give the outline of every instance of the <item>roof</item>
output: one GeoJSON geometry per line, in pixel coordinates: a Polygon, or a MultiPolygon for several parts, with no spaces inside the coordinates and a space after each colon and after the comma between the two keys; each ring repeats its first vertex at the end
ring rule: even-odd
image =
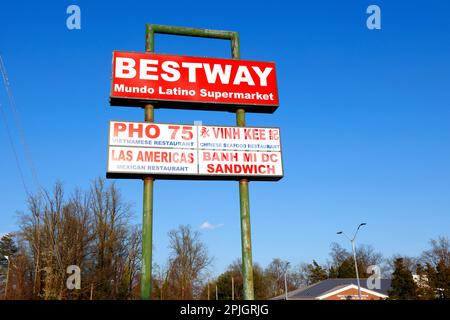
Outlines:
{"type": "MultiPolygon", "coordinates": [[[[341,289],[350,285],[354,285],[357,286],[357,278],[345,278],[343,279],[327,279],[309,286],[297,289],[288,293],[288,299],[312,300],[331,292],[341,289]]],[[[375,289],[368,288],[367,283],[368,283],[367,279],[360,279],[360,283],[361,287],[374,292],[388,296],[388,291],[391,287],[391,279],[380,279],[380,289],[373,288],[375,289]]],[[[281,295],[273,298],[271,298],[276,300],[285,299],[285,295],[281,295]]]]}

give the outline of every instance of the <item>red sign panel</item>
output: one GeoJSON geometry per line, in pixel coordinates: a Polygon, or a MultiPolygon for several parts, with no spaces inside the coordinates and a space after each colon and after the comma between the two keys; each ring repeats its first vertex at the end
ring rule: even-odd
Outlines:
{"type": "Polygon", "coordinates": [[[275,64],[270,62],[260,62],[241,60],[181,56],[146,53],[139,53],[114,51],[112,68],[111,105],[142,105],[150,102],[154,103],[156,107],[214,110],[234,110],[238,108],[243,108],[251,112],[272,113],[278,106],[278,98],[275,69],[275,64]]]}

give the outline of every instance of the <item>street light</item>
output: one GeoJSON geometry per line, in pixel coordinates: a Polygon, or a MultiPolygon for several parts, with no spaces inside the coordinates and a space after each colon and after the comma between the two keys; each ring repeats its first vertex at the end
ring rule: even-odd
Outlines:
{"type": "Polygon", "coordinates": [[[233,275],[231,279],[232,281],[232,300],[234,300],[234,279],[233,275]]]}
{"type": "Polygon", "coordinates": [[[5,301],[7,299],[8,285],[9,280],[10,264],[10,256],[4,256],[7,260],[8,261],[7,270],[6,282],[5,287],[4,297],[5,301]]]}
{"type": "Polygon", "coordinates": [[[357,264],[356,255],[355,239],[357,234],[359,230],[362,226],[366,225],[366,223],[361,223],[357,228],[357,229],[353,237],[353,238],[348,237],[345,233],[341,231],[337,232],[337,234],[341,234],[345,236],[346,238],[350,240],[352,247],[354,261],[356,274],[357,279],[358,291],[358,296],[360,301],[361,299],[361,288],[360,284],[358,268],[357,264]]]}
{"type": "Polygon", "coordinates": [[[285,300],[288,300],[287,282],[287,274],[289,266],[290,263],[288,262],[287,261],[286,268],[284,275],[285,292],[285,300]]]}

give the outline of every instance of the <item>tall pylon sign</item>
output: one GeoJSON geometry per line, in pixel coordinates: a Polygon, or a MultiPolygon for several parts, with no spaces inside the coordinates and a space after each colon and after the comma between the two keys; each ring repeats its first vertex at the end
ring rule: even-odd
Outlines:
{"type": "Polygon", "coordinates": [[[110,97],[110,106],[140,107],[145,110],[145,122],[110,121],[108,149],[107,178],[143,179],[142,267],[141,274],[141,299],[151,299],[153,207],[153,192],[155,179],[212,180],[235,180],[239,182],[242,264],[244,299],[254,300],[252,253],[249,201],[249,181],[277,181],[283,177],[280,129],[275,127],[246,127],[245,112],[264,113],[273,113],[279,106],[275,63],[241,60],[238,32],[147,24],[146,29],[146,49],[144,53],[113,51],[112,78],[110,97]],[[154,33],[231,40],[232,59],[196,57],[160,54],[154,53],[154,33]],[[236,112],[236,126],[219,125],[215,126],[154,122],[154,110],[163,108],[236,112]]]}

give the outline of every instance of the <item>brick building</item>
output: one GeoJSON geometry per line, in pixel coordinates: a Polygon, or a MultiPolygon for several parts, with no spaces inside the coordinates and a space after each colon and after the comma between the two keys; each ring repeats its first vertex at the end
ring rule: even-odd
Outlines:
{"type": "MultiPolygon", "coordinates": [[[[357,278],[353,279],[328,279],[303,288],[288,292],[288,300],[353,300],[358,299],[358,293],[357,278]]],[[[382,300],[388,298],[388,292],[391,287],[391,279],[380,279],[380,288],[368,288],[368,284],[367,279],[360,279],[361,287],[361,296],[362,300],[382,300]]],[[[285,295],[280,295],[271,299],[275,300],[280,300],[285,299],[285,295]]]]}

